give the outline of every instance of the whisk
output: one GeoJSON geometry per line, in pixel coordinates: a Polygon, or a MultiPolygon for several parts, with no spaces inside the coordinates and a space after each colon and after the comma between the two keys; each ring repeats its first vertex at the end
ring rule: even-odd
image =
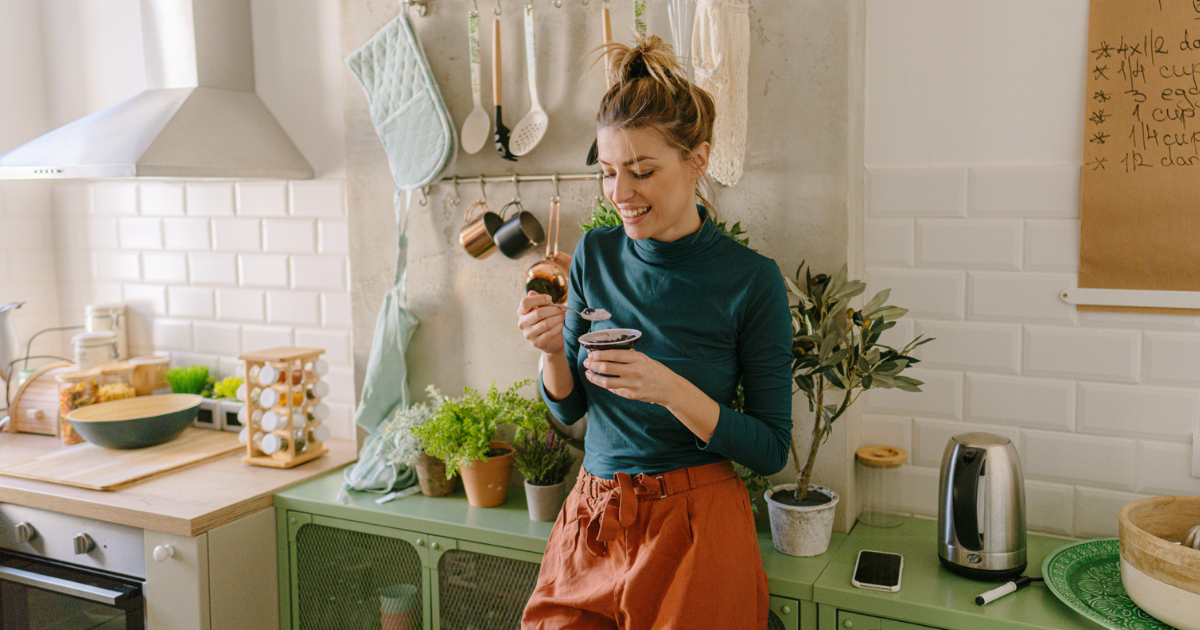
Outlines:
{"type": "Polygon", "coordinates": [[[1185,546],[1200,550],[1200,525],[1196,525],[1190,529],[1182,544],[1185,546]]]}

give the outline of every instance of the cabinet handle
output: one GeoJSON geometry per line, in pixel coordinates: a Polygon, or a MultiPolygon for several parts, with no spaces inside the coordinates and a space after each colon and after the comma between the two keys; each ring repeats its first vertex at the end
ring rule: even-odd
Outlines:
{"type": "Polygon", "coordinates": [[[155,561],[160,562],[164,562],[173,556],[175,551],[172,545],[168,544],[160,545],[155,547],[152,554],[155,561]]]}
{"type": "Polygon", "coordinates": [[[843,626],[844,624],[844,627],[849,629],[854,627],[854,624],[852,620],[845,620],[843,626]]]}
{"type": "Polygon", "coordinates": [[[425,543],[424,539],[418,537],[415,541],[416,546],[420,547],[424,547],[425,543]]]}
{"type": "Polygon", "coordinates": [[[789,605],[785,605],[780,608],[781,613],[785,616],[790,616],[792,613],[792,609],[789,605]]]}
{"type": "Polygon", "coordinates": [[[441,547],[439,543],[437,542],[432,542],[430,546],[432,550],[439,550],[441,547]]]}

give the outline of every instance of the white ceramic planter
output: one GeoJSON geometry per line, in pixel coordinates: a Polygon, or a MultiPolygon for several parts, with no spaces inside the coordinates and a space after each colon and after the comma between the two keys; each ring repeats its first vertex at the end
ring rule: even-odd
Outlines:
{"type": "Polygon", "coordinates": [[[534,485],[525,480],[528,511],[531,520],[542,522],[551,522],[556,520],[565,500],[565,479],[556,484],[547,486],[534,485]]]}
{"type": "Polygon", "coordinates": [[[773,543],[776,550],[787,555],[798,556],[815,556],[824,553],[829,547],[836,507],[840,498],[838,494],[830,489],[814,485],[809,486],[810,492],[816,490],[833,498],[826,504],[815,506],[792,506],[775,501],[772,495],[793,490],[797,484],[781,484],[766,492],[764,496],[768,506],[773,543]]]}

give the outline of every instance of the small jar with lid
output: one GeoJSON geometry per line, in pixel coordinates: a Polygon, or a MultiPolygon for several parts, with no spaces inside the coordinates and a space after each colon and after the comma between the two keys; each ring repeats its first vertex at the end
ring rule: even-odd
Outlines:
{"type": "Polygon", "coordinates": [[[137,393],[133,385],[133,376],[136,366],[127,362],[118,362],[99,368],[101,373],[101,379],[98,402],[105,402],[135,397],[137,393]]]}
{"type": "Polygon", "coordinates": [[[133,358],[128,361],[134,368],[131,380],[135,391],[138,396],[145,396],[166,390],[162,393],[171,393],[165,376],[169,362],[169,356],[163,355],[156,355],[152,356],[144,356],[133,358]]]}
{"type": "Polygon", "coordinates": [[[898,495],[899,489],[898,469],[907,461],[907,453],[900,448],[880,445],[860,447],[855,453],[858,464],[858,472],[864,491],[863,510],[859,517],[858,521],[868,526],[887,528],[899,526],[904,520],[893,508],[895,499],[898,495]]]}
{"type": "Polygon", "coordinates": [[[73,410],[98,402],[100,383],[103,377],[99,369],[90,369],[63,373],[56,376],[59,385],[60,415],[59,436],[62,442],[67,445],[76,444],[84,441],[82,437],[78,435],[67,419],[67,415],[73,410]]]}
{"type": "Polygon", "coordinates": [[[116,361],[118,353],[115,333],[109,329],[100,331],[80,333],[72,338],[76,368],[80,370],[95,368],[116,361]]]}

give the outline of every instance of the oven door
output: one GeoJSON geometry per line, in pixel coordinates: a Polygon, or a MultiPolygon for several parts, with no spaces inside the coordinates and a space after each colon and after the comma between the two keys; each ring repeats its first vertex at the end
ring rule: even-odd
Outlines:
{"type": "Polygon", "coordinates": [[[0,551],[0,628],[10,630],[144,630],[144,602],[141,582],[135,579],[123,578],[0,551]]]}

